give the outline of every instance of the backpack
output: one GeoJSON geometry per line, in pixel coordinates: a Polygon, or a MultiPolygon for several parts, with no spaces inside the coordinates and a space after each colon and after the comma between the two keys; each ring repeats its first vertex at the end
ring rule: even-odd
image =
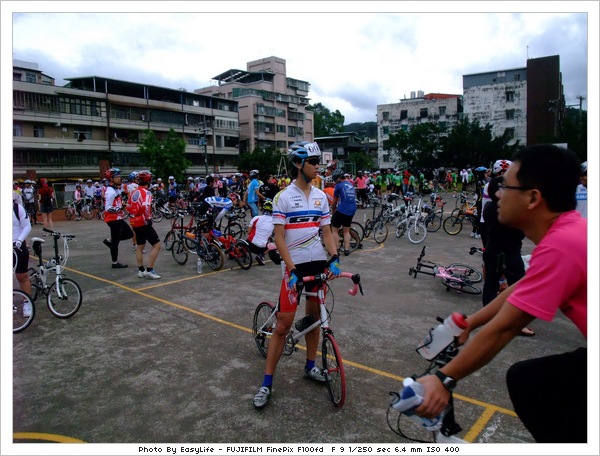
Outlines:
{"type": "Polygon", "coordinates": [[[42,187],[39,191],[42,197],[42,203],[47,204],[51,203],[52,188],[48,187],[42,187]]]}

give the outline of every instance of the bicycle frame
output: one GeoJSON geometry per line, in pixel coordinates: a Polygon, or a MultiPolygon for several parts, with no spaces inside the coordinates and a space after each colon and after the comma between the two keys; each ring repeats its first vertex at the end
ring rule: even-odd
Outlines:
{"type": "MultiPolygon", "coordinates": [[[[64,297],[61,290],[60,281],[63,276],[62,271],[68,259],[68,240],[74,238],[74,235],[62,235],[47,229],[43,227],[43,231],[51,233],[53,238],[54,256],[44,264],[42,258],[42,253],[41,244],[46,241],[38,237],[32,238],[34,252],[38,258],[38,264],[37,269],[34,274],[41,282],[41,287],[40,292],[46,296],[51,286],[48,282],[48,272],[55,272],[55,277],[54,282],[56,285],[57,294],[61,300],[64,297]],[[63,238],[65,246],[65,257],[62,258],[58,250],[58,240],[59,236],[63,238]]],[[[36,292],[34,296],[38,294],[36,292]]]]}

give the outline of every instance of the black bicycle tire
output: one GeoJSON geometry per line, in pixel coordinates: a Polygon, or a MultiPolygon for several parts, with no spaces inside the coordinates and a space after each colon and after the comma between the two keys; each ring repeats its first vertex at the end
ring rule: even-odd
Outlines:
{"type": "Polygon", "coordinates": [[[459,234],[462,230],[463,226],[462,221],[459,217],[450,216],[443,220],[443,228],[446,233],[450,235],[455,235],[459,234]],[[457,225],[459,229],[454,229],[457,225]]]}
{"type": "Polygon", "coordinates": [[[212,269],[216,271],[222,269],[225,260],[223,252],[217,245],[213,243],[209,243],[207,247],[206,254],[204,260],[207,265],[212,269]]]}
{"type": "Polygon", "coordinates": [[[252,256],[248,244],[244,241],[237,241],[235,244],[235,249],[236,255],[235,262],[239,265],[241,269],[247,270],[251,268],[252,264],[252,256]]]}
{"type": "Polygon", "coordinates": [[[425,225],[428,232],[437,232],[442,226],[443,220],[441,216],[434,213],[432,213],[427,216],[425,220],[425,225]]]}
{"type": "MultiPolygon", "coordinates": [[[[71,307],[69,311],[64,312],[58,308],[60,303],[64,303],[66,301],[73,301],[72,291],[66,291],[66,299],[58,297],[58,293],[56,288],[57,282],[55,281],[48,291],[47,298],[47,306],[51,313],[55,316],[62,319],[69,318],[75,314],[80,308],[82,303],[83,295],[81,288],[73,279],[63,277],[58,279],[58,282],[63,288],[68,284],[73,287],[77,294],[77,298],[73,307],[71,307]],[[54,295],[56,295],[56,300],[54,299],[54,295]]],[[[65,289],[61,294],[65,294],[65,289]]]]}
{"type": "Polygon", "coordinates": [[[38,275],[37,270],[33,268],[29,268],[28,271],[29,279],[31,284],[32,290],[31,297],[34,302],[39,295],[43,293],[42,288],[41,280],[38,275]]]}
{"type": "Polygon", "coordinates": [[[270,327],[271,331],[264,331],[268,334],[259,333],[259,329],[264,325],[273,312],[274,305],[266,301],[262,301],[256,308],[254,313],[252,331],[253,336],[258,349],[262,356],[266,358],[268,350],[269,341],[272,336],[272,331],[275,327],[277,322],[276,315],[274,318],[273,323],[270,327]]]}
{"type": "Polygon", "coordinates": [[[379,221],[374,225],[373,230],[373,237],[375,241],[379,244],[383,243],[387,239],[388,233],[388,229],[387,224],[383,223],[383,221],[379,221]],[[378,230],[381,230],[381,232],[385,231],[385,234],[381,236],[379,235],[380,231],[378,230]]]}
{"type": "Polygon", "coordinates": [[[483,275],[478,269],[473,267],[473,266],[461,263],[453,263],[446,267],[449,269],[455,267],[459,267],[464,268],[470,271],[465,275],[471,283],[480,283],[483,279],[483,275]]]}
{"type": "Polygon", "coordinates": [[[86,220],[90,220],[94,218],[94,208],[89,205],[85,205],[82,209],[81,214],[82,212],[82,217],[86,220]]]}
{"type": "Polygon", "coordinates": [[[360,243],[364,240],[365,236],[365,230],[362,224],[358,222],[353,220],[351,223],[351,228],[352,228],[356,231],[359,236],[360,243]]]}
{"type": "MultiPolygon", "coordinates": [[[[359,234],[353,229],[351,227],[349,231],[350,235],[350,247],[348,251],[353,252],[360,248],[361,243],[359,234]]],[[[346,249],[344,249],[343,228],[340,228],[339,233],[338,252],[342,252],[346,249]]]]}
{"type": "Polygon", "coordinates": [[[457,292],[467,294],[474,295],[478,295],[482,293],[481,289],[469,283],[465,283],[461,281],[454,281],[447,279],[440,283],[442,283],[448,291],[451,289],[457,292]]]}
{"type": "Polygon", "coordinates": [[[162,221],[163,219],[163,215],[160,210],[156,209],[153,209],[151,215],[153,222],[158,223],[162,221]]]}
{"type": "Polygon", "coordinates": [[[174,242],[171,251],[173,257],[176,262],[181,265],[185,265],[188,260],[188,249],[184,244],[183,240],[179,239],[174,242]]]}
{"type": "Polygon", "coordinates": [[[373,223],[371,219],[369,219],[365,221],[364,230],[364,237],[367,238],[371,235],[373,226],[373,223]]]}
{"type": "Polygon", "coordinates": [[[238,223],[234,222],[226,226],[223,232],[224,235],[230,235],[236,239],[242,239],[244,231],[242,226],[238,223]]]}
{"type": "Polygon", "coordinates": [[[30,295],[25,292],[21,290],[13,289],[13,333],[18,333],[23,331],[30,326],[35,316],[35,305],[30,295]],[[23,304],[27,301],[31,302],[32,311],[30,317],[22,317],[22,323],[21,320],[17,320],[17,327],[15,322],[16,314],[21,313],[22,316],[22,310],[23,304]],[[22,301],[18,302],[18,307],[19,308],[15,309],[15,295],[22,297],[22,301]]]}
{"type": "Polygon", "coordinates": [[[323,373],[326,379],[326,383],[330,399],[336,407],[342,407],[346,399],[346,382],[343,361],[338,345],[332,333],[328,332],[323,335],[322,348],[323,373]]]}
{"type": "Polygon", "coordinates": [[[70,221],[72,218],[72,214],[70,210],[71,209],[65,209],[65,219],[70,221]]]}
{"type": "Polygon", "coordinates": [[[166,250],[170,252],[173,247],[173,245],[176,239],[176,236],[174,230],[169,230],[166,234],[163,241],[166,250]]]}

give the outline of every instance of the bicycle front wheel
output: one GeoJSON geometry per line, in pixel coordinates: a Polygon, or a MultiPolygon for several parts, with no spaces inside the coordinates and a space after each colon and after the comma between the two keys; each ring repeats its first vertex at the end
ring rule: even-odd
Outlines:
{"type": "Polygon", "coordinates": [[[442,224],[442,217],[438,215],[434,214],[429,214],[425,220],[425,225],[428,232],[435,232],[439,230],[441,228],[442,224]]]}
{"type": "Polygon", "coordinates": [[[416,244],[420,243],[424,241],[427,235],[427,230],[425,226],[421,221],[417,223],[413,223],[408,230],[407,234],[409,239],[412,243],[416,244]]]}
{"type": "Polygon", "coordinates": [[[173,230],[169,230],[166,234],[163,242],[166,250],[169,251],[172,249],[176,238],[175,233],[173,230]]]}
{"type": "Polygon", "coordinates": [[[255,310],[253,321],[252,331],[255,342],[260,353],[266,358],[269,344],[271,338],[276,324],[276,315],[271,318],[274,308],[273,304],[265,301],[260,303],[255,310]]]}
{"type": "Polygon", "coordinates": [[[359,240],[362,242],[364,240],[365,236],[365,231],[364,227],[360,223],[356,221],[352,221],[351,224],[351,228],[354,229],[359,236],[359,240]]]}
{"type": "Polygon", "coordinates": [[[450,216],[443,221],[443,228],[446,233],[450,235],[457,235],[461,231],[463,226],[460,217],[450,216]]]}
{"type": "Polygon", "coordinates": [[[91,220],[94,216],[94,211],[93,207],[89,205],[85,205],[82,209],[82,217],[86,220],[91,220]]]}
{"type": "Polygon", "coordinates": [[[52,314],[59,318],[68,318],[72,316],[78,311],[81,306],[82,300],[82,291],[79,285],[74,280],[66,278],[58,278],[58,284],[56,281],[49,290],[47,297],[47,304],[49,309],[52,314]]]}
{"type": "Polygon", "coordinates": [[[249,248],[248,244],[244,241],[238,241],[235,245],[236,262],[242,269],[246,270],[250,268],[252,264],[252,257],[249,248]]]}
{"type": "Polygon", "coordinates": [[[31,323],[35,315],[35,307],[32,298],[26,293],[21,290],[17,290],[13,289],[13,333],[17,333],[26,329],[31,323]],[[28,313],[30,315],[23,315],[28,313]]]}
{"type": "Polygon", "coordinates": [[[178,240],[173,243],[171,251],[172,255],[174,259],[178,264],[183,265],[187,262],[188,258],[188,251],[182,240],[178,240]]]}
{"type": "Polygon", "coordinates": [[[474,295],[478,295],[482,293],[481,289],[469,283],[467,279],[466,283],[463,279],[457,280],[447,279],[442,282],[448,292],[451,289],[459,293],[469,294],[474,295]]]}
{"type": "Polygon", "coordinates": [[[163,215],[160,210],[154,209],[153,208],[151,216],[153,221],[153,222],[158,223],[162,221],[163,219],[163,215]]]}
{"type": "Polygon", "coordinates": [[[71,220],[72,218],[73,213],[72,212],[70,209],[66,209],[65,212],[65,216],[66,220],[71,220]]]}
{"type": "Polygon", "coordinates": [[[382,221],[380,221],[374,225],[373,229],[373,233],[374,239],[377,243],[381,244],[382,243],[387,239],[388,233],[388,229],[387,225],[382,221]]]}
{"type": "Polygon", "coordinates": [[[243,228],[242,227],[239,223],[235,222],[226,226],[223,232],[225,236],[230,235],[235,238],[238,239],[242,239],[244,232],[243,228]]]}
{"type": "Polygon", "coordinates": [[[206,255],[204,259],[210,268],[214,270],[219,270],[223,267],[225,258],[223,253],[221,249],[216,245],[212,243],[209,243],[206,249],[206,255]]]}
{"type": "Polygon", "coordinates": [[[366,220],[364,227],[364,237],[367,238],[371,235],[373,228],[373,224],[372,220],[368,219],[369,220],[366,220]]]}
{"type": "Polygon", "coordinates": [[[469,265],[464,264],[460,263],[451,263],[447,268],[452,275],[456,275],[461,277],[465,277],[472,283],[477,283],[481,282],[483,278],[481,272],[469,265]]]}
{"type": "Polygon", "coordinates": [[[331,401],[338,407],[343,407],[346,397],[346,382],[342,358],[337,344],[332,333],[327,333],[323,335],[322,348],[323,373],[325,377],[328,390],[331,401]]]}

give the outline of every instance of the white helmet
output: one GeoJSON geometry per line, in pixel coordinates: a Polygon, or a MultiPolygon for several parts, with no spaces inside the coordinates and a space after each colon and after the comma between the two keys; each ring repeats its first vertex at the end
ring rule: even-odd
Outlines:
{"type": "Polygon", "coordinates": [[[509,168],[512,163],[510,160],[498,160],[494,163],[492,171],[495,175],[496,174],[500,173],[501,171],[505,171],[509,168]]]}

